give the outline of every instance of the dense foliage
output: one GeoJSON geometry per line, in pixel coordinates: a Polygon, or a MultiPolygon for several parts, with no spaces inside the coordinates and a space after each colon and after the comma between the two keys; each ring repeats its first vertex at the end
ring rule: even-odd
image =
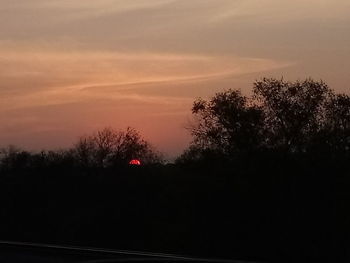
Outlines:
{"type": "Polygon", "coordinates": [[[231,160],[242,155],[261,152],[277,152],[287,155],[306,154],[321,154],[322,156],[349,155],[350,151],[350,96],[343,94],[337,94],[322,81],[318,82],[311,79],[307,79],[303,81],[290,82],[282,80],[264,78],[254,83],[253,93],[251,97],[244,96],[239,90],[229,90],[218,93],[209,100],[199,99],[194,102],[192,110],[195,117],[195,122],[190,129],[194,139],[190,148],[179,158],[179,162],[204,159],[208,156],[216,155],[231,160]]]}

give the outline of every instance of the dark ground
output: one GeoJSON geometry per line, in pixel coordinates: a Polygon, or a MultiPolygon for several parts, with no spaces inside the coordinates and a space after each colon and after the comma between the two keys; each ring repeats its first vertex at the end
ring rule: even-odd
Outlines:
{"type": "Polygon", "coordinates": [[[61,246],[57,246],[48,244],[24,243],[20,242],[12,242],[0,241],[0,262],[5,263],[68,263],[73,263],[77,262],[84,263],[97,263],[130,262],[160,262],[164,263],[173,262],[213,263],[245,263],[241,261],[231,261],[216,259],[206,259],[183,257],[175,255],[163,254],[154,254],[131,251],[108,250],[97,248],[61,246]]]}
{"type": "Polygon", "coordinates": [[[205,167],[182,167],[178,166],[134,167],[118,170],[90,171],[90,175],[81,171],[62,171],[56,170],[54,174],[47,171],[20,173],[13,175],[4,175],[0,177],[0,239],[8,240],[97,247],[168,253],[202,257],[212,257],[270,262],[345,262],[348,256],[349,238],[349,199],[348,188],[349,184],[347,163],[336,166],[321,165],[307,169],[297,165],[282,166],[272,164],[261,167],[249,167],[242,169],[238,166],[215,168],[209,165],[205,167]]]}

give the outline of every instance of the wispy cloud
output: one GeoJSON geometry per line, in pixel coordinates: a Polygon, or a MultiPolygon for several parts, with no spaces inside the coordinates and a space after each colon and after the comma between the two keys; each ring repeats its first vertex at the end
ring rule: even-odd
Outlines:
{"type": "MultiPolygon", "coordinates": [[[[1,108],[23,107],[63,103],[70,103],[75,101],[90,100],[103,97],[111,99],[123,98],[123,91],[133,89],[134,85],[171,83],[221,78],[228,75],[233,76],[249,73],[270,70],[286,66],[290,64],[266,59],[231,57],[196,55],[196,54],[129,53],[103,52],[39,52],[25,51],[21,52],[1,51],[0,56],[0,75],[2,79],[0,86],[1,102],[1,108]],[[12,94],[16,94],[15,99],[12,94]]],[[[138,96],[133,96],[136,100],[153,101],[148,97],[142,98],[138,96]]]]}

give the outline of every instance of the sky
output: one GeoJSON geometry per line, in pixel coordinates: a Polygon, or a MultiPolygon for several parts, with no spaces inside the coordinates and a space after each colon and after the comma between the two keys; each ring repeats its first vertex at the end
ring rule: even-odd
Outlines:
{"type": "Polygon", "coordinates": [[[0,0],[0,146],[12,144],[31,150],[66,148],[74,144],[80,136],[92,133],[104,127],[123,129],[129,126],[134,127],[148,140],[168,157],[179,155],[189,144],[191,137],[186,127],[191,120],[191,105],[197,97],[209,98],[217,92],[230,88],[239,89],[248,95],[254,81],[263,77],[274,77],[295,80],[311,77],[317,80],[322,79],[338,92],[350,92],[350,1],[344,0],[120,0],[0,0]]]}

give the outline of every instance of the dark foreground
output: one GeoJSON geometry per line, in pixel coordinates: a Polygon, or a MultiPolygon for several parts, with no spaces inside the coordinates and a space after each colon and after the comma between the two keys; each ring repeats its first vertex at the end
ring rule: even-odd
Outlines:
{"type": "MultiPolygon", "coordinates": [[[[226,259],[265,262],[346,262],[348,258],[349,236],[349,220],[348,167],[347,163],[335,166],[318,164],[317,168],[304,168],[295,164],[286,166],[275,163],[260,167],[250,167],[246,163],[243,170],[237,162],[235,166],[216,168],[209,165],[205,167],[182,167],[170,166],[129,168],[121,170],[97,171],[89,172],[56,170],[53,174],[46,171],[0,176],[0,239],[6,240],[79,246],[176,254],[204,258],[222,258],[226,259]]],[[[23,258],[39,262],[43,252],[45,260],[56,252],[26,250],[18,253],[16,249],[1,246],[1,259],[15,255],[20,263],[23,258]]],[[[66,253],[58,255],[62,262],[67,262],[66,253]]],[[[84,259],[84,255],[78,255],[78,259],[84,259]]]]}
{"type": "Polygon", "coordinates": [[[0,262],[5,263],[41,263],[71,263],[75,262],[98,263],[103,263],[107,262],[111,263],[116,262],[161,262],[165,263],[170,262],[187,262],[220,263],[243,263],[242,261],[238,261],[214,259],[204,259],[187,257],[175,255],[149,253],[129,251],[107,250],[106,249],[63,246],[44,244],[0,241],[0,262]]]}

